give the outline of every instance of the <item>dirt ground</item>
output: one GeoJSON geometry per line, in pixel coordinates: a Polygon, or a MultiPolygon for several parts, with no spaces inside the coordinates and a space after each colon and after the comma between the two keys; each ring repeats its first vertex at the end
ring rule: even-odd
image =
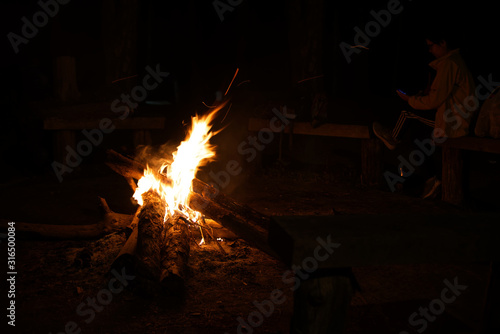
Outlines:
{"type": "MultiPolygon", "coordinates": [[[[126,280],[129,288],[110,294],[110,265],[126,239],[125,233],[117,233],[95,240],[76,241],[68,240],[33,240],[16,237],[16,326],[13,332],[20,333],[288,333],[293,304],[292,289],[281,278],[287,267],[279,261],[239,240],[227,240],[221,243],[227,254],[222,254],[214,245],[196,246],[196,239],[191,243],[190,272],[184,301],[169,297],[155,298],[146,296],[134,289],[134,279],[126,280]],[[276,288],[283,292],[281,304],[275,304],[268,317],[249,319],[257,309],[256,305],[270,299],[276,288]],[[242,329],[240,319],[256,324],[242,329]]],[[[469,287],[445,312],[429,324],[426,333],[466,333],[479,322],[488,273],[488,264],[479,263],[463,265],[425,265],[352,268],[362,290],[354,295],[349,312],[347,333],[416,333],[416,328],[409,325],[408,317],[440,295],[445,279],[451,280],[455,277],[469,287]]],[[[230,195],[266,215],[331,215],[429,212],[427,213],[466,212],[477,210],[476,206],[456,208],[436,200],[422,200],[406,193],[392,193],[385,189],[367,188],[360,185],[358,171],[347,168],[320,171],[272,165],[248,176],[230,195]]],[[[47,177],[39,176],[13,179],[1,185],[2,218],[13,221],[61,224],[87,224],[98,221],[97,196],[106,198],[110,207],[116,212],[133,213],[135,208],[130,199],[131,191],[125,181],[102,166],[89,166],[84,171],[60,184],[47,177]]],[[[6,255],[6,243],[2,239],[1,252],[6,255]]]]}

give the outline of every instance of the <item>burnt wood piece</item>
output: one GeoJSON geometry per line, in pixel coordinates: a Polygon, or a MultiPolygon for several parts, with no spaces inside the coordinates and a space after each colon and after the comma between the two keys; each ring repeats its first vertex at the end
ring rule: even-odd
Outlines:
{"type": "Polygon", "coordinates": [[[114,263],[115,262],[121,257],[125,257],[136,256],[138,230],[139,212],[140,214],[142,208],[139,208],[134,215],[132,221],[129,226],[132,230],[132,231],[128,238],[126,242],[115,259],[114,263]]]}
{"type": "Polygon", "coordinates": [[[168,219],[165,223],[165,231],[164,244],[161,262],[162,271],[160,277],[160,282],[163,288],[168,294],[179,295],[183,294],[185,286],[185,281],[188,271],[188,262],[190,250],[190,236],[187,223],[181,217],[174,217],[168,219]]]}
{"type": "MultiPolygon", "coordinates": [[[[100,224],[76,225],[65,225],[43,224],[16,222],[15,226],[16,228],[16,232],[22,235],[36,238],[63,239],[94,239],[106,234],[100,224]]],[[[7,221],[3,221],[2,224],[3,229],[7,229],[7,221]]]]}
{"type": "Polygon", "coordinates": [[[144,263],[148,270],[144,275],[149,279],[153,281],[159,281],[161,273],[161,257],[164,244],[164,226],[163,222],[165,213],[165,206],[159,195],[152,191],[143,194],[144,203],[138,216],[137,233],[137,254],[140,260],[144,263]]]}
{"type": "Polygon", "coordinates": [[[239,215],[222,207],[198,194],[193,192],[190,198],[190,204],[191,208],[202,213],[212,219],[216,221],[246,241],[253,246],[263,251],[272,256],[276,257],[275,253],[268,244],[268,231],[250,219],[245,219],[245,215],[239,215]]]}
{"type": "Polygon", "coordinates": [[[134,267],[138,260],[136,251],[137,249],[137,241],[138,229],[136,225],[135,227],[130,235],[112,264],[112,268],[117,268],[125,266],[128,267],[134,267]]]}
{"type": "Polygon", "coordinates": [[[205,222],[206,226],[210,229],[215,239],[220,238],[231,240],[239,239],[238,238],[238,236],[217,222],[212,219],[205,218],[205,222]]]}
{"type": "MultiPolygon", "coordinates": [[[[190,197],[190,206],[196,210],[218,222],[249,243],[270,255],[276,256],[274,252],[269,246],[267,242],[267,230],[270,221],[269,217],[235,201],[229,197],[223,194],[213,187],[198,179],[194,179],[192,185],[193,190],[190,197]]],[[[112,150],[108,150],[107,154],[108,156],[106,164],[113,170],[124,177],[131,177],[135,179],[140,179],[143,175],[145,166],[134,160],[126,157],[112,150]]],[[[167,183],[169,182],[165,176],[158,174],[157,177],[167,183]]]]}
{"type": "Polygon", "coordinates": [[[157,295],[161,288],[158,283],[158,282],[150,278],[150,270],[143,261],[142,261],[137,252],[138,230],[138,217],[140,209],[134,217],[134,222],[130,225],[135,227],[110,267],[112,272],[113,269],[119,272],[123,270],[134,277],[133,281],[131,282],[133,287],[141,291],[151,295],[157,295]]]}
{"type": "Polygon", "coordinates": [[[192,183],[193,192],[199,194],[207,201],[213,202],[222,208],[238,217],[240,220],[247,221],[256,227],[267,230],[269,226],[270,219],[271,218],[247,206],[237,202],[228,196],[218,190],[214,187],[200,180],[195,178],[192,183]]]}
{"type": "Polygon", "coordinates": [[[113,262],[111,266],[111,270],[115,270],[119,272],[123,269],[126,272],[134,275],[134,281],[135,285],[141,287],[153,285],[154,281],[144,278],[148,276],[143,273],[148,273],[148,269],[138,256],[137,251],[137,243],[138,229],[137,224],[117,256],[113,262]]]}
{"type": "Polygon", "coordinates": [[[123,155],[113,150],[109,149],[106,152],[106,165],[112,169],[112,170],[126,178],[132,178],[138,180],[143,176],[145,167],[142,163],[123,155]]]}
{"type": "MultiPolygon", "coordinates": [[[[193,192],[200,194],[204,198],[238,215],[254,222],[254,223],[267,229],[270,219],[269,217],[247,206],[237,202],[224,194],[214,187],[196,178],[194,178],[192,184],[193,192]]],[[[106,164],[115,172],[127,178],[131,177],[138,180],[143,176],[146,166],[137,161],[124,156],[113,150],[107,150],[107,155],[106,164]]],[[[164,176],[157,173],[157,177],[161,179],[165,184],[169,184],[171,182],[164,176]]]]}
{"type": "Polygon", "coordinates": [[[141,292],[151,296],[157,296],[162,294],[162,288],[160,284],[160,276],[162,271],[161,258],[163,250],[163,246],[164,230],[163,223],[165,208],[159,196],[153,192],[149,192],[143,195],[144,205],[139,208],[131,224],[133,230],[123,247],[111,266],[111,270],[121,271],[122,270],[133,275],[134,279],[132,283],[133,288],[141,292]]]}
{"type": "MultiPolygon", "coordinates": [[[[60,239],[94,239],[110,233],[126,229],[131,223],[133,219],[133,215],[116,213],[110,210],[106,202],[103,198],[99,198],[101,207],[104,214],[103,219],[96,224],[80,225],[65,225],[43,224],[16,222],[16,231],[20,233],[36,237],[60,239]]],[[[7,221],[2,221],[2,228],[6,229],[7,221]]]]}
{"type": "Polygon", "coordinates": [[[190,239],[188,227],[185,221],[178,216],[169,218],[164,223],[165,208],[164,204],[157,193],[150,191],[143,195],[144,204],[139,210],[133,223],[134,229],[130,236],[113,263],[112,269],[119,270],[123,268],[136,277],[136,287],[149,295],[159,295],[166,292],[172,295],[181,295],[184,290],[184,284],[188,270],[187,266],[190,248],[189,243],[190,239]]]}

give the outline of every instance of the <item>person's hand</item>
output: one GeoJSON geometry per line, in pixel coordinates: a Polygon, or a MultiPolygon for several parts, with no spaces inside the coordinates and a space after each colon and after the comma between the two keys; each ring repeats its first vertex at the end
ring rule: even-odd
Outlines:
{"type": "Polygon", "coordinates": [[[397,92],[398,96],[406,102],[408,102],[409,98],[409,96],[408,95],[404,93],[399,90],[395,91],[397,92]]]}

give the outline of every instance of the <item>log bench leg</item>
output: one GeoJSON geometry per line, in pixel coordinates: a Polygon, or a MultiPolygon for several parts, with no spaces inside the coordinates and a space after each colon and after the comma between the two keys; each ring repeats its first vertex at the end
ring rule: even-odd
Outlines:
{"type": "Polygon", "coordinates": [[[332,276],[317,277],[302,281],[300,285],[294,292],[294,303],[290,334],[300,334],[304,333],[313,334],[327,333],[336,334],[340,334],[345,332],[347,321],[347,314],[353,293],[351,278],[345,275],[336,275],[332,276]]]}
{"type": "Polygon", "coordinates": [[[500,263],[496,262],[492,262],[490,266],[490,276],[486,293],[486,301],[484,311],[484,315],[482,327],[480,333],[489,334],[496,333],[500,333],[500,304],[499,300],[500,296],[500,263]]]}
{"type": "Polygon", "coordinates": [[[71,130],[58,130],[54,132],[53,144],[53,148],[54,160],[61,163],[65,163],[68,152],[67,147],[68,146],[75,149],[76,143],[76,136],[75,131],[71,130]]]}
{"type": "Polygon", "coordinates": [[[460,149],[452,148],[445,146],[443,147],[442,162],[442,200],[455,205],[459,205],[463,203],[464,196],[463,185],[463,155],[460,149]]]}
{"type": "Polygon", "coordinates": [[[382,142],[376,138],[372,138],[370,139],[362,139],[361,148],[361,154],[362,184],[369,186],[373,186],[380,185],[382,181],[383,172],[382,149],[382,142]]]}

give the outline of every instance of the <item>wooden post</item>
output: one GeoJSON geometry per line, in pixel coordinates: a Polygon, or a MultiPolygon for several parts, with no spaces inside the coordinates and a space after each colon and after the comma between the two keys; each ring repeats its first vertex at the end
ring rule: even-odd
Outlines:
{"type": "Polygon", "coordinates": [[[68,153],[67,146],[72,147],[70,148],[76,149],[76,135],[74,130],[56,130],[54,134],[53,143],[53,148],[54,160],[64,164],[66,163],[66,158],[68,153]]]}
{"type": "Polygon", "coordinates": [[[496,333],[500,332],[500,303],[498,302],[500,295],[500,264],[497,262],[492,262],[490,265],[490,275],[488,285],[486,292],[486,300],[484,309],[484,313],[482,327],[480,333],[496,333]]]}
{"type": "Polygon", "coordinates": [[[463,203],[464,194],[463,193],[463,160],[462,153],[460,149],[450,147],[446,145],[443,145],[442,166],[442,200],[455,205],[459,205],[463,203]]]}
{"type": "Polygon", "coordinates": [[[347,321],[347,314],[353,293],[353,288],[351,282],[351,278],[346,275],[342,275],[342,271],[351,270],[347,268],[347,270],[341,269],[336,270],[338,273],[332,276],[315,277],[301,281],[296,277],[300,284],[294,292],[294,306],[290,332],[295,334],[302,333],[325,333],[340,334],[345,333],[347,321]]]}
{"type": "MultiPolygon", "coordinates": [[[[101,28],[102,26],[102,37],[104,45],[105,77],[106,83],[110,84],[115,80],[136,74],[137,54],[137,19],[139,11],[139,0],[123,0],[119,2],[110,0],[103,0],[101,9],[102,17],[101,28]]],[[[136,80],[122,80],[113,85],[120,87],[124,91],[129,91],[135,84],[136,80]]]]}
{"type": "Polygon", "coordinates": [[[149,130],[134,130],[133,137],[133,142],[135,147],[142,145],[150,145],[152,144],[151,135],[149,130]]]}
{"type": "Polygon", "coordinates": [[[56,58],[55,65],[54,83],[55,89],[55,93],[56,97],[62,101],[68,101],[77,100],[80,96],[80,94],[77,83],[76,66],[76,62],[75,57],[67,56],[60,56],[56,58]]]}
{"type": "Polygon", "coordinates": [[[372,138],[370,139],[362,139],[361,148],[361,157],[362,179],[362,184],[369,186],[373,186],[380,185],[381,183],[383,173],[382,150],[382,146],[381,141],[376,138],[372,138]]]}
{"type": "Polygon", "coordinates": [[[303,100],[297,108],[297,112],[300,116],[304,116],[311,119],[318,115],[313,114],[319,110],[313,110],[313,101],[316,95],[324,92],[324,78],[319,78],[303,82],[298,84],[299,81],[317,76],[322,75],[324,71],[323,58],[324,47],[323,42],[325,27],[325,1],[319,0],[302,1],[300,0],[293,0],[288,3],[289,13],[289,27],[290,62],[292,85],[297,91],[297,99],[303,100]]]}

